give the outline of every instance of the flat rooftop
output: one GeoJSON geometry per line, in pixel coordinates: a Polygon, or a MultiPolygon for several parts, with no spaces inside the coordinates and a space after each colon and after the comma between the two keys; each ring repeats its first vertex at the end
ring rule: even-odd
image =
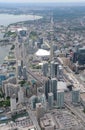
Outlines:
{"type": "MultiPolygon", "coordinates": [[[[40,118],[40,122],[41,128],[45,128],[54,127],[55,125],[55,123],[52,117],[51,113],[48,113],[43,116],[45,117],[40,118]]],[[[58,129],[58,126],[57,127],[58,129]]]]}

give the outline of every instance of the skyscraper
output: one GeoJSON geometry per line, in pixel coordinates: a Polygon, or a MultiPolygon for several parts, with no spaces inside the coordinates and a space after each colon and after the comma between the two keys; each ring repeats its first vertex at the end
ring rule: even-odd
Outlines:
{"type": "Polygon", "coordinates": [[[78,61],[79,65],[84,65],[85,63],[85,47],[81,48],[79,48],[78,51],[78,61]]]}
{"type": "Polygon", "coordinates": [[[57,78],[57,74],[60,72],[58,72],[59,70],[59,66],[58,68],[59,64],[58,62],[55,62],[55,75],[57,78]]]}
{"type": "Polygon", "coordinates": [[[64,91],[63,90],[59,90],[58,92],[57,90],[57,105],[60,109],[61,108],[64,106],[64,91]]]}
{"type": "Polygon", "coordinates": [[[44,77],[45,76],[47,76],[48,72],[48,62],[44,62],[46,63],[43,63],[42,69],[44,77]]]}
{"type": "Polygon", "coordinates": [[[52,93],[48,93],[48,103],[50,108],[54,107],[53,106],[53,93],[51,92],[52,93]]]}
{"type": "Polygon", "coordinates": [[[50,92],[53,92],[53,96],[54,100],[57,100],[57,82],[56,78],[52,78],[51,81],[52,91],[50,92]]]}
{"type": "Polygon", "coordinates": [[[34,109],[36,108],[36,103],[38,103],[37,95],[36,97],[35,95],[31,97],[31,108],[34,109]]]}
{"type": "Polygon", "coordinates": [[[21,86],[20,89],[18,93],[18,102],[20,103],[24,103],[24,95],[23,88],[21,86]]]}
{"type": "Polygon", "coordinates": [[[15,109],[16,111],[16,95],[14,93],[10,99],[11,111],[12,113],[15,109]]]}
{"type": "Polygon", "coordinates": [[[42,103],[43,107],[44,105],[45,111],[47,107],[46,97],[44,93],[42,94],[41,94],[40,99],[40,103],[42,103]]]}
{"type": "Polygon", "coordinates": [[[79,103],[80,101],[80,90],[78,89],[73,89],[72,94],[72,103],[79,103]]]}
{"type": "Polygon", "coordinates": [[[55,76],[55,63],[56,62],[52,61],[50,67],[50,72],[51,78],[54,78],[55,76]]]}
{"type": "Polygon", "coordinates": [[[51,92],[51,80],[49,79],[50,80],[46,81],[44,89],[45,95],[47,100],[48,98],[48,93],[51,92]]]}
{"type": "Polygon", "coordinates": [[[57,77],[59,81],[60,80],[63,79],[63,68],[60,64],[58,67],[57,77]]]}
{"type": "Polygon", "coordinates": [[[44,112],[44,107],[41,103],[37,103],[36,106],[36,115],[38,120],[42,117],[44,116],[45,110],[44,112]]]}
{"type": "Polygon", "coordinates": [[[26,67],[25,65],[23,68],[22,76],[23,74],[23,79],[26,80],[27,80],[27,76],[26,67]]]}
{"type": "Polygon", "coordinates": [[[55,77],[59,78],[59,74],[60,74],[62,68],[61,67],[58,62],[56,62],[52,61],[50,67],[50,72],[51,78],[55,78],[55,77]]]}
{"type": "Polygon", "coordinates": [[[21,62],[22,61],[18,60],[18,78],[21,78],[22,74],[22,71],[21,62]]]}

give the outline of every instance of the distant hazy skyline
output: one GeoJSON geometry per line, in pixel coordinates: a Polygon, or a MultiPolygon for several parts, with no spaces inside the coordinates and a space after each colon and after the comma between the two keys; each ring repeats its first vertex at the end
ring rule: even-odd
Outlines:
{"type": "Polygon", "coordinates": [[[56,2],[57,4],[57,2],[61,3],[66,2],[70,2],[74,3],[77,2],[81,2],[79,3],[85,2],[85,0],[0,0],[0,2],[7,3],[52,3],[56,2]]]}

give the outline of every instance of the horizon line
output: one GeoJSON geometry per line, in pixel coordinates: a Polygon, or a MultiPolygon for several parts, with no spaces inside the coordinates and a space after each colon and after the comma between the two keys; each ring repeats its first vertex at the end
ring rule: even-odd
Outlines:
{"type": "Polygon", "coordinates": [[[40,3],[38,4],[42,3],[46,4],[47,3],[47,4],[54,3],[74,3],[78,4],[81,3],[85,3],[85,1],[81,1],[80,3],[80,1],[78,2],[74,1],[76,2],[68,2],[70,1],[66,2],[51,2],[53,1],[48,2],[22,2],[24,1],[20,2],[16,2],[12,1],[14,2],[0,2],[1,3],[9,3],[7,4],[12,3],[10,4],[15,3],[19,3],[20,4],[25,3],[23,4],[27,3],[25,4],[30,3],[34,4],[32,3],[36,4],[40,3]]]}

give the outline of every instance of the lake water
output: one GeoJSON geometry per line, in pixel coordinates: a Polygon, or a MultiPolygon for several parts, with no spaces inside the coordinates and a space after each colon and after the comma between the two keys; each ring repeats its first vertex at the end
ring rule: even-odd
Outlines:
{"type": "MultiPolygon", "coordinates": [[[[13,23],[25,21],[34,20],[42,18],[41,16],[25,15],[19,15],[5,14],[0,14],[0,25],[8,26],[8,25],[13,23]]],[[[11,46],[8,46],[4,47],[0,47],[0,64],[2,64],[4,59],[7,54],[8,56],[8,54],[10,47],[11,46]]],[[[2,37],[3,34],[0,33],[0,37],[2,37]]]]}
{"type": "Polygon", "coordinates": [[[12,23],[14,23],[24,21],[33,20],[43,18],[40,16],[26,15],[19,15],[5,14],[0,14],[0,25],[2,25],[6,26],[12,23]]]}
{"type": "Polygon", "coordinates": [[[8,56],[9,51],[11,47],[12,46],[5,46],[7,47],[4,46],[2,47],[0,47],[0,64],[2,64],[4,60],[4,59],[6,56],[7,54],[8,56]]]}

